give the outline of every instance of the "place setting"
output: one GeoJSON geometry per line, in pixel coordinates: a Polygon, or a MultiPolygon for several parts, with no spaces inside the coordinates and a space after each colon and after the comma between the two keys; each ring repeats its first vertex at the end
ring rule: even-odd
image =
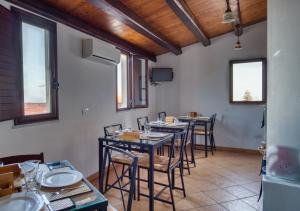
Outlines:
{"type": "MultiPolygon", "coordinates": [[[[11,190],[10,192],[6,192],[6,195],[2,194],[0,198],[0,211],[17,211],[21,210],[28,211],[36,211],[43,210],[56,211],[70,209],[76,205],[70,197],[93,191],[83,180],[83,176],[81,172],[71,169],[70,167],[55,163],[45,164],[40,164],[39,161],[32,160],[17,164],[0,167],[6,169],[7,173],[5,173],[14,175],[13,180],[7,181],[6,185],[1,181],[1,186],[0,191],[3,191],[5,187],[11,190]]],[[[3,174],[3,170],[1,170],[1,175],[3,174]]]]}

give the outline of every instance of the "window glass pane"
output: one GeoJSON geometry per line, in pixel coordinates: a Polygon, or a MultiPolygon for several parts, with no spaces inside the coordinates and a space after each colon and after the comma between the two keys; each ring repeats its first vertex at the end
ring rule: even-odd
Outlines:
{"type": "Polygon", "coordinates": [[[263,94],[262,96],[263,90],[263,73],[262,75],[263,67],[263,63],[261,62],[250,62],[248,63],[239,63],[233,64],[233,68],[232,72],[233,76],[233,101],[262,101],[263,99],[263,94]]]}
{"type": "Polygon", "coordinates": [[[49,54],[49,31],[23,22],[22,25],[22,33],[23,67],[23,78],[24,100],[24,115],[33,115],[49,113],[51,112],[50,91],[50,77],[49,54]]]}
{"type": "Polygon", "coordinates": [[[145,106],[147,103],[147,82],[146,84],[147,77],[146,73],[147,69],[146,65],[146,61],[145,59],[141,59],[135,58],[133,64],[133,81],[134,105],[137,106],[145,106]]]}
{"type": "Polygon", "coordinates": [[[127,73],[128,63],[128,56],[124,54],[121,54],[121,57],[120,62],[117,66],[117,104],[119,109],[126,108],[127,108],[128,104],[127,100],[128,98],[128,77],[127,73]]]}

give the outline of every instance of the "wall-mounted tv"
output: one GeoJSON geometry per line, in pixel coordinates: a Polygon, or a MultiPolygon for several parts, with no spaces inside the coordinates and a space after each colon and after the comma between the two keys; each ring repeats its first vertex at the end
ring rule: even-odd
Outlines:
{"type": "Polygon", "coordinates": [[[151,81],[153,82],[157,82],[172,81],[173,79],[173,68],[152,68],[151,75],[151,81]]]}

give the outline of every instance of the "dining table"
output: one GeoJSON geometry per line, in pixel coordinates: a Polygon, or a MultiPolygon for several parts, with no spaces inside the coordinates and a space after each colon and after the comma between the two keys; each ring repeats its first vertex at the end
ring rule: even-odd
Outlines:
{"type": "Polygon", "coordinates": [[[133,140],[126,140],[118,138],[118,136],[114,137],[111,136],[107,137],[101,137],[98,139],[99,143],[99,191],[103,194],[103,180],[101,180],[101,177],[104,177],[104,172],[101,172],[102,167],[104,158],[103,152],[106,145],[112,145],[115,147],[121,146],[124,150],[124,146],[127,146],[129,150],[133,148],[138,149],[144,149],[144,152],[149,154],[149,177],[148,181],[149,189],[149,211],[154,211],[154,202],[155,198],[154,193],[154,154],[155,150],[161,147],[165,144],[171,142],[174,137],[174,133],[165,133],[165,135],[161,137],[157,138],[149,138],[151,137],[146,138],[145,136],[141,135],[139,139],[133,140]]]}
{"type": "MultiPolygon", "coordinates": [[[[191,136],[192,142],[192,147],[194,147],[196,146],[196,142],[194,134],[193,136],[194,132],[195,126],[200,126],[204,127],[205,144],[204,149],[205,147],[205,157],[209,156],[208,155],[208,149],[207,145],[208,139],[208,125],[211,121],[211,119],[210,117],[200,116],[193,117],[189,116],[180,116],[176,118],[180,121],[190,121],[192,124],[192,138],[191,136]]],[[[193,162],[195,162],[194,159],[193,162]]]]}
{"type": "MultiPolygon", "coordinates": [[[[21,176],[15,181],[20,187],[18,192],[11,195],[5,196],[0,198],[0,211],[1,209],[1,204],[6,204],[11,203],[11,206],[15,206],[13,200],[16,196],[20,198],[21,195],[24,195],[24,197],[34,195],[36,196],[31,198],[29,198],[28,202],[24,201],[22,206],[30,207],[32,203],[45,205],[40,210],[49,211],[61,210],[86,211],[92,210],[107,211],[108,201],[103,194],[98,191],[96,187],[95,187],[79,172],[76,169],[68,160],[59,160],[61,161],[48,162],[39,164],[38,170],[40,175],[42,171],[43,178],[51,174],[53,175],[63,171],[68,172],[72,171],[77,172],[80,176],[79,180],[75,183],[70,186],[64,187],[57,186],[53,187],[43,186],[43,182],[40,187],[33,190],[28,190],[25,177],[21,176]],[[37,202],[31,201],[34,198],[37,202]]],[[[60,182],[64,178],[58,177],[55,179],[45,179],[45,181],[50,182],[60,182]]],[[[22,163],[20,163],[21,171],[24,172],[25,170],[22,163]]],[[[72,180],[72,175],[68,176],[69,180],[72,180]]],[[[15,207],[11,210],[15,210],[18,208],[15,207]]],[[[7,210],[7,207],[3,209],[7,210]]]]}

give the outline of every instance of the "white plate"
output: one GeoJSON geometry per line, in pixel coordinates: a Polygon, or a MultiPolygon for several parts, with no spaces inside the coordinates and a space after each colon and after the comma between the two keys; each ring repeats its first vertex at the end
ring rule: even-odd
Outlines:
{"type": "Polygon", "coordinates": [[[169,134],[162,133],[150,132],[150,133],[146,135],[150,138],[161,138],[166,136],[169,134]]]}
{"type": "Polygon", "coordinates": [[[45,175],[42,182],[42,186],[47,187],[53,188],[57,188],[69,186],[77,183],[82,180],[83,176],[80,172],[73,170],[56,170],[46,173],[45,175]]]}
{"type": "Polygon", "coordinates": [[[21,211],[19,210],[26,211],[37,211],[41,210],[44,205],[44,203],[40,195],[37,194],[32,192],[21,192],[19,193],[15,193],[9,196],[4,197],[0,199],[0,210],[3,211],[21,211]]]}
{"type": "Polygon", "coordinates": [[[158,121],[152,121],[154,122],[150,122],[149,125],[156,125],[154,126],[159,125],[167,125],[167,123],[166,122],[158,121]]]}

